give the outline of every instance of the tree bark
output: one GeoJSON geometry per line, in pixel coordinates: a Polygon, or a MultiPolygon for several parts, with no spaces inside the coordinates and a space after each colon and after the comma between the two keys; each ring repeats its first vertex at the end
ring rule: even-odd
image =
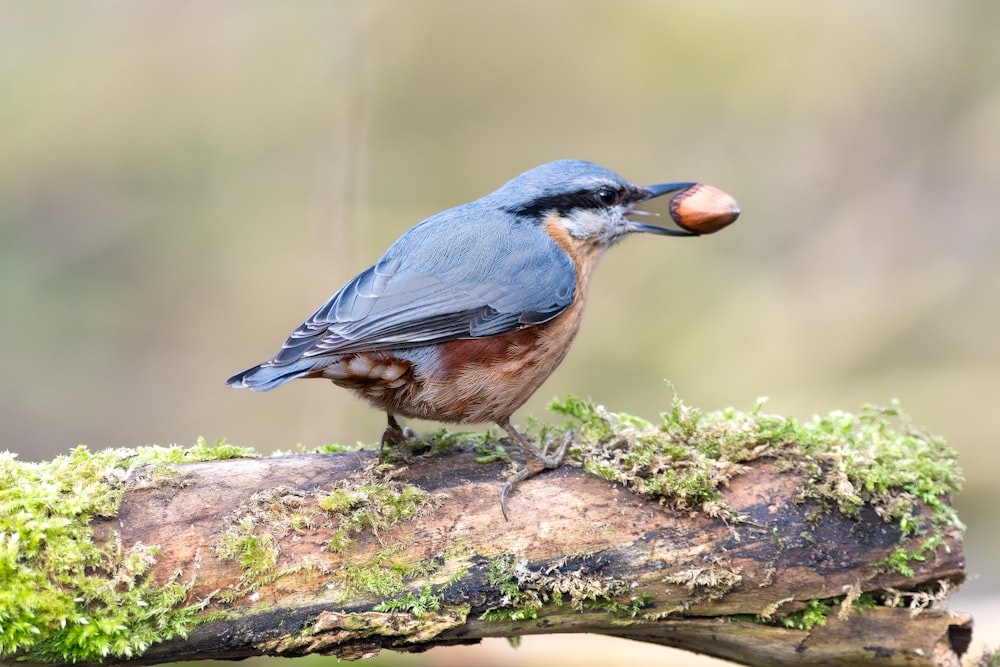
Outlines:
{"type": "MultiPolygon", "coordinates": [[[[157,644],[129,664],[153,664],[181,660],[323,653],[356,659],[382,650],[415,651],[490,637],[563,632],[599,633],[673,646],[750,665],[956,665],[971,640],[972,618],[932,605],[964,579],[963,543],[955,530],[922,551],[929,533],[908,537],[866,505],[854,518],[798,498],[804,481],[799,473],[777,470],[774,459],[762,458],[746,463],[723,490],[723,500],[734,511],[726,520],[698,511],[681,511],[569,465],[521,483],[509,498],[509,523],[501,516],[499,494],[506,463],[479,463],[474,452],[413,457],[406,466],[379,466],[371,452],[343,452],[139,468],[131,477],[116,517],[94,523],[96,540],[115,534],[126,551],[135,545],[161,545],[151,576],[188,584],[188,603],[202,602],[207,619],[187,637],[157,644]],[[905,574],[885,561],[901,547],[916,555],[905,574]]],[[[919,510],[930,531],[930,509],[919,510]]]]}

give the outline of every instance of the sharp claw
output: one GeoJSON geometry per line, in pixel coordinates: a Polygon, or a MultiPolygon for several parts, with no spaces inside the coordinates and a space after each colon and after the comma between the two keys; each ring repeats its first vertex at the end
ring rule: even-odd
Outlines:
{"type": "Polygon", "coordinates": [[[525,456],[525,465],[510,477],[503,487],[500,500],[501,510],[505,520],[509,520],[506,508],[506,499],[518,483],[540,473],[545,470],[558,468],[562,463],[565,454],[572,439],[571,435],[565,438],[556,453],[552,456],[547,456],[547,443],[541,454],[508,423],[500,423],[520,446],[525,456]]]}
{"type": "Polygon", "coordinates": [[[389,430],[388,428],[383,431],[380,441],[378,453],[378,460],[380,465],[384,462],[383,451],[386,441],[390,439],[389,430]]]}
{"type": "Polygon", "coordinates": [[[503,487],[501,493],[500,502],[502,514],[505,521],[509,521],[509,519],[506,510],[506,498],[509,492],[513,487],[513,483],[509,480],[503,487]]]}
{"type": "Polygon", "coordinates": [[[385,444],[396,445],[404,443],[408,439],[416,437],[417,433],[409,426],[401,427],[394,417],[391,413],[388,418],[388,424],[380,439],[379,450],[379,464],[384,462],[383,451],[385,444]]]}
{"type": "Polygon", "coordinates": [[[530,465],[526,462],[525,467],[513,474],[504,485],[501,492],[501,509],[505,520],[509,521],[506,509],[506,499],[510,492],[514,490],[515,486],[520,482],[541,472],[547,468],[534,465],[530,465]]]}

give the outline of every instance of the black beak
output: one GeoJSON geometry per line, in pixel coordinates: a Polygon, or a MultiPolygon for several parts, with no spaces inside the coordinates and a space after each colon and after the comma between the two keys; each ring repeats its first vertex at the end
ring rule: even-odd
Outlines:
{"type": "MultiPolygon", "coordinates": [[[[663,195],[682,191],[697,184],[689,182],[674,182],[643,187],[646,194],[635,203],[639,204],[663,195]]],[[[698,236],[699,234],[686,230],[669,228],[636,221],[629,219],[629,231],[649,233],[661,235],[684,236],[698,236]]],[[[655,213],[644,211],[631,211],[631,214],[657,215],[655,213]]]]}

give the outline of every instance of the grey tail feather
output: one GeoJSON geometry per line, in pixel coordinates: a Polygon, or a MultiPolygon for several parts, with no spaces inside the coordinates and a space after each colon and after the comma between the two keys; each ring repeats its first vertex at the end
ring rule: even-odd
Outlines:
{"type": "Polygon", "coordinates": [[[271,390],[287,382],[306,375],[312,370],[313,364],[305,365],[293,364],[278,366],[259,365],[232,376],[226,380],[226,384],[233,388],[247,388],[253,391],[263,392],[271,390]]]}

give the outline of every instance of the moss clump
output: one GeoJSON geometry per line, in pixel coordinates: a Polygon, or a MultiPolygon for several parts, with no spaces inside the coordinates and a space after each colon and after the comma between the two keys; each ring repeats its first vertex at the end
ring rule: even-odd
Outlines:
{"type": "Polygon", "coordinates": [[[804,630],[808,631],[817,626],[825,626],[827,617],[831,614],[835,607],[840,602],[835,598],[829,599],[812,599],[808,601],[803,609],[789,614],[779,619],[779,624],[787,628],[804,630]]]}
{"type": "Polygon", "coordinates": [[[935,526],[946,526],[959,530],[964,528],[947,500],[961,489],[963,478],[956,461],[956,454],[942,438],[931,435],[914,426],[896,400],[889,407],[865,406],[858,415],[839,411],[815,418],[798,429],[804,437],[797,438],[798,451],[796,456],[786,458],[787,465],[805,470],[809,475],[809,484],[803,494],[803,498],[814,498],[833,504],[846,515],[855,516],[865,504],[871,505],[884,519],[898,522],[904,534],[923,534],[923,519],[913,512],[919,502],[931,508],[935,526]]]}
{"type": "Polygon", "coordinates": [[[47,463],[21,463],[9,451],[0,454],[0,658],[14,656],[32,660],[85,661],[138,656],[155,643],[186,634],[194,624],[199,605],[183,605],[188,589],[177,577],[161,586],[148,575],[160,549],[138,544],[126,549],[112,532],[104,544],[96,543],[90,523],[96,517],[114,517],[134,468],[148,464],[191,462],[252,455],[252,450],[236,448],[221,441],[213,448],[200,438],[195,447],[150,447],[108,450],[92,454],[83,445],[47,463]]]}
{"type": "Polygon", "coordinates": [[[925,562],[928,556],[933,554],[943,542],[943,537],[941,533],[935,533],[918,545],[915,549],[909,550],[902,546],[898,546],[891,554],[877,564],[888,570],[894,570],[907,577],[914,577],[913,562],[925,562]]]}
{"type": "Polygon", "coordinates": [[[347,564],[344,569],[345,579],[351,589],[383,598],[387,598],[403,590],[405,578],[411,573],[404,567],[392,562],[392,556],[398,551],[398,547],[387,547],[368,562],[347,564]]]}
{"type": "Polygon", "coordinates": [[[220,558],[232,558],[238,562],[242,571],[239,590],[229,592],[236,597],[258,586],[260,578],[272,572],[278,563],[278,540],[291,532],[302,532],[318,525],[321,514],[309,501],[309,495],[297,489],[287,486],[277,486],[256,492],[226,518],[222,535],[215,547],[215,553],[220,558]]]}
{"type": "MultiPolygon", "coordinates": [[[[362,532],[369,531],[381,543],[381,533],[389,529],[398,522],[411,519],[436,507],[446,495],[431,494],[416,486],[395,480],[393,471],[385,472],[383,467],[374,463],[366,468],[338,481],[334,488],[323,492],[318,498],[318,505],[325,514],[326,519],[335,529],[327,548],[335,552],[345,551],[362,532]]],[[[428,575],[440,568],[441,563],[434,559],[416,565],[394,562],[393,556],[399,549],[399,545],[383,545],[383,549],[374,557],[364,562],[345,562],[343,569],[345,581],[349,589],[385,598],[399,593],[408,580],[428,575]]]]}
{"type": "MultiPolygon", "coordinates": [[[[281,540],[291,533],[304,533],[320,529],[331,531],[332,535],[325,548],[335,552],[345,551],[363,531],[368,531],[381,542],[380,534],[400,521],[410,519],[434,507],[444,496],[430,494],[413,485],[400,482],[393,478],[394,472],[372,461],[366,468],[336,481],[333,488],[306,491],[283,485],[261,490],[253,495],[226,517],[223,532],[214,548],[218,557],[236,560],[242,572],[238,586],[217,595],[218,599],[229,601],[236,600],[282,577],[317,565],[292,564],[280,569],[281,540]]],[[[387,597],[402,590],[404,582],[439,566],[435,561],[416,566],[394,563],[392,557],[399,545],[385,545],[380,553],[364,562],[343,564],[342,572],[346,590],[387,597]]]]}
{"type": "Polygon", "coordinates": [[[874,592],[856,593],[821,599],[811,599],[805,602],[803,608],[782,616],[757,617],[757,621],[772,625],[778,625],[786,628],[809,631],[818,626],[825,627],[828,617],[835,613],[842,619],[847,617],[850,612],[859,612],[879,606],[898,606],[890,601],[879,599],[880,593],[874,592]]]}
{"type": "Polygon", "coordinates": [[[157,446],[142,447],[129,450],[109,450],[113,451],[125,451],[134,453],[134,459],[133,466],[143,464],[195,463],[200,462],[246,458],[255,458],[260,455],[252,448],[229,444],[225,439],[219,439],[210,445],[204,438],[199,437],[193,447],[186,448],[175,445],[167,447],[157,446]]]}
{"type": "Polygon", "coordinates": [[[403,598],[393,600],[374,606],[372,611],[381,612],[406,612],[418,618],[432,612],[438,612],[441,608],[441,602],[439,597],[432,593],[431,586],[425,586],[416,597],[411,591],[403,598]]]}
{"type": "MultiPolygon", "coordinates": [[[[402,591],[406,583],[415,579],[427,580],[431,575],[440,570],[443,564],[443,559],[433,558],[417,563],[400,562],[392,558],[403,548],[400,544],[386,546],[371,558],[362,562],[346,562],[343,567],[344,579],[349,589],[357,592],[371,594],[385,599],[402,591]]],[[[446,582],[438,590],[442,590],[451,583],[446,582]]]]}
{"type": "Polygon", "coordinates": [[[382,450],[382,455],[385,462],[390,463],[406,463],[417,457],[434,457],[448,455],[459,451],[476,450],[490,450],[495,447],[496,435],[490,432],[481,433],[465,431],[454,432],[444,429],[439,429],[422,434],[415,435],[400,443],[390,446],[385,446],[382,450]]]}
{"type": "Polygon", "coordinates": [[[581,456],[588,471],[610,480],[621,483],[634,492],[662,497],[674,509],[682,511],[700,511],[729,520],[739,519],[724,503],[720,489],[731,478],[742,470],[742,463],[760,455],[761,448],[773,440],[774,435],[766,432],[758,410],[743,416],[734,412],[704,416],[675,399],[671,412],[664,413],[660,426],[628,414],[611,412],[582,399],[570,396],[564,400],[551,402],[549,408],[572,419],[568,427],[576,433],[574,452],[581,456]]]}
{"type": "Polygon", "coordinates": [[[764,399],[747,413],[731,409],[706,414],[685,405],[675,395],[670,412],[663,413],[660,425],[626,414],[612,412],[574,396],[551,404],[550,408],[571,418],[569,426],[577,432],[575,453],[582,457],[588,471],[623,484],[636,493],[660,496],[677,510],[700,511],[729,520],[739,520],[723,501],[720,489],[749,462],[760,457],[776,458],[779,468],[802,471],[807,479],[799,500],[814,500],[855,517],[863,505],[870,505],[887,521],[897,522],[905,536],[923,533],[926,529],[922,516],[916,512],[921,502],[932,509],[932,528],[935,534],[947,529],[961,531],[963,527],[947,501],[960,489],[963,479],[956,462],[956,454],[944,440],[914,427],[897,401],[886,407],[866,406],[857,414],[838,411],[805,422],[763,413],[764,399]]]}
{"type": "Polygon", "coordinates": [[[501,594],[500,604],[487,610],[480,616],[480,620],[498,622],[531,620],[537,618],[537,614],[543,602],[536,592],[529,590],[523,590],[518,583],[515,572],[516,562],[514,558],[504,555],[491,560],[486,566],[487,579],[490,585],[496,587],[501,594]]]}
{"type": "Polygon", "coordinates": [[[269,533],[255,534],[256,525],[251,518],[245,518],[222,535],[216,549],[219,558],[232,558],[238,561],[243,573],[241,578],[243,583],[247,583],[273,570],[277,562],[279,551],[273,535],[269,533]]]}
{"type": "Polygon", "coordinates": [[[379,477],[373,467],[369,468],[338,481],[336,487],[320,497],[317,504],[340,524],[329,544],[330,551],[342,551],[353,542],[353,536],[369,528],[376,535],[399,521],[415,517],[421,512],[436,505],[441,498],[432,495],[414,485],[402,483],[392,478],[392,473],[379,477]]]}
{"type": "Polygon", "coordinates": [[[664,582],[684,586],[689,593],[699,592],[698,600],[702,601],[719,599],[742,582],[742,574],[727,563],[713,562],[703,567],[693,568],[672,573],[664,578],[664,582]]]}
{"type": "Polygon", "coordinates": [[[537,618],[540,609],[549,602],[557,606],[568,605],[577,612],[592,610],[636,616],[649,600],[640,596],[633,596],[624,601],[620,600],[628,590],[627,582],[599,573],[585,571],[580,563],[565,559],[532,567],[527,560],[519,561],[508,555],[502,555],[486,563],[487,582],[500,592],[500,604],[488,609],[480,616],[481,620],[499,622],[531,620],[537,618]]]}

